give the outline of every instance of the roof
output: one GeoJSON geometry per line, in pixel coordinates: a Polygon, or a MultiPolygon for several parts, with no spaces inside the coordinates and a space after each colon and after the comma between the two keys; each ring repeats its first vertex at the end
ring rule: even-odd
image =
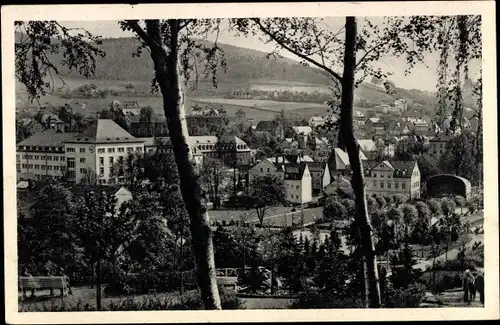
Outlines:
{"type": "Polygon", "coordinates": [[[258,131],[264,131],[271,132],[275,127],[279,126],[280,123],[278,121],[272,120],[263,120],[265,121],[260,121],[256,126],[255,130],[258,131]]]}
{"type": "Polygon", "coordinates": [[[76,143],[110,143],[137,142],[141,142],[141,140],[137,139],[117,124],[111,119],[98,119],[97,121],[90,125],[87,129],[80,133],[75,136],[72,140],[67,142],[76,143]]]}
{"type": "Polygon", "coordinates": [[[390,160],[392,161],[385,160],[381,162],[372,160],[370,161],[364,162],[366,174],[370,172],[377,167],[383,164],[388,167],[394,171],[393,176],[395,178],[410,178],[417,163],[416,161],[406,161],[390,160]]]}
{"type": "Polygon", "coordinates": [[[441,134],[437,134],[434,138],[429,141],[431,142],[446,142],[454,138],[452,134],[440,133],[441,134]]]}
{"type": "Polygon", "coordinates": [[[285,158],[287,157],[282,157],[276,156],[278,157],[266,158],[265,159],[274,164],[284,164],[282,163],[288,164],[291,162],[285,158]]]}
{"type": "Polygon", "coordinates": [[[297,134],[301,134],[308,135],[313,132],[312,128],[309,126],[292,126],[293,131],[297,134]]]}
{"type": "Polygon", "coordinates": [[[371,139],[359,139],[357,141],[360,146],[362,150],[367,151],[374,151],[377,149],[376,146],[375,142],[371,139]]]}
{"type": "Polygon", "coordinates": [[[327,162],[307,162],[308,167],[310,171],[323,171],[325,167],[326,163],[327,162]]]}
{"type": "Polygon", "coordinates": [[[34,134],[26,139],[17,144],[20,146],[45,146],[56,147],[63,146],[64,142],[71,140],[78,134],[76,133],[58,132],[54,130],[45,130],[41,132],[34,134]]]}
{"type": "Polygon", "coordinates": [[[357,110],[356,110],[353,115],[355,116],[353,117],[360,118],[364,118],[365,116],[364,114],[357,110]]]}
{"type": "Polygon", "coordinates": [[[220,137],[219,135],[218,142],[221,143],[226,143],[237,144],[241,144],[246,145],[246,143],[238,137],[235,135],[221,135],[220,137]]]}
{"type": "Polygon", "coordinates": [[[191,144],[216,144],[218,139],[217,138],[216,136],[190,136],[191,144]]]}
{"type": "Polygon", "coordinates": [[[371,117],[373,118],[369,118],[368,120],[373,123],[376,124],[382,123],[381,122],[381,118],[377,117],[371,117]]]}
{"type": "Polygon", "coordinates": [[[57,115],[50,113],[44,113],[41,118],[41,122],[44,123],[45,123],[50,119],[51,122],[59,123],[63,123],[63,122],[57,115]]]}
{"type": "Polygon", "coordinates": [[[302,162],[298,164],[288,164],[284,165],[285,169],[285,180],[301,180],[303,177],[304,172],[308,165],[304,162],[302,162]]]}

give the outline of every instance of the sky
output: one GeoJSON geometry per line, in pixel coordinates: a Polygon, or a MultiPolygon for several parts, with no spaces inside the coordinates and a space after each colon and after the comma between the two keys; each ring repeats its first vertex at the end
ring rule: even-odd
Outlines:
{"type": "MultiPolygon", "coordinates": [[[[377,65],[383,70],[393,73],[390,77],[397,87],[409,89],[416,89],[434,92],[436,91],[437,77],[437,67],[439,58],[437,53],[427,53],[423,64],[419,64],[414,67],[410,74],[406,75],[404,72],[407,66],[404,58],[398,58],[390,56],[383,56],[377,65]]],[[[83,28],[95,35],[99,35],[106,38],[134,37],[135,33],[122,31],[117,21],[67,21],[61,23],[65,26],[71,28],[83,28]]],[[[271,44],[266,44],[256,36],[249,35],[248,37],[236,37],[227,31],[227,23],[223,22],[218,40],[222,43],[261,51],[269,53],[276,47],[271,44]]],[[[342,27],[344,22],[343,18],[326,18],[325,23],[328,27],[336,31],[342,27]]],[[[475,79],[479,64],[478,62],[473,62],[470,68],[472,78],[475,79]]],[[[299,59],[293,55],[284,50],[279,52],[283,56],[295,60],[299,59]]],[[[376,22],[377,18],[370,17],[372,21],[376,22]]]]}

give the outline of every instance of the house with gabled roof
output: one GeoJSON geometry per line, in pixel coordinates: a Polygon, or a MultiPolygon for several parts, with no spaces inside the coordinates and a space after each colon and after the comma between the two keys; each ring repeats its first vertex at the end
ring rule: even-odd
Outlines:
{"type": "Polygon", "coordinates": [[[449,141],[453,140],[454,135],[449,132],[443,132],[436,135],[436,136],[429,140],[429,153],[435,157],[439,160],[444,153],[446,152],[449,141]]]}
{"type": "MultiPolygon", "coordinates": [[[[348,154],[340,148],[335,148],[327,161],[328,169],[332,179],[330,180],[332,181],[339,176],[346,176],[350,174],[350,164],[348,154]]],[[[368,159],[361,150],[360,152],[360,158],[362,162],[368,159]]]]}
{"type": "Polygon", "coordinates": [[[289,164],[285,165],[284,174],[284,179],[286,191],[286,200],[292,203],[298,204],[302,204],[307,203],[312,201],[312,181],[310,172],[307,163],[303,162],[297,164],[289,164]]]}
{"type": "Polygon", "coordinates": [[[420,170],[416,161],[407,161],[386,160],[378,162],[372,161],[363,162],[365,174],[365,191],[367,195],[390,196],[397,194],[405,196],[408,199],[416,199],[420,198],[420,170]]]}

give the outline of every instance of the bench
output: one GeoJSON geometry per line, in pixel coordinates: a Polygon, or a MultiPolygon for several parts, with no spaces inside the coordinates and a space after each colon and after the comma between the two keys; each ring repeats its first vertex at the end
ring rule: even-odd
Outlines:
{"type": "Polygon", "coordinates": [[[28,290],[44,290],[49,289],[51,290],[56,289],[60,289],[63,296],[65,289],[69,288],[68,282],[69,279],[65,276],[39,276],[35,277],[19,277],[19,284],[20,288],[23,293],[23,297],[25,297],[25,292],[28,290]]]}

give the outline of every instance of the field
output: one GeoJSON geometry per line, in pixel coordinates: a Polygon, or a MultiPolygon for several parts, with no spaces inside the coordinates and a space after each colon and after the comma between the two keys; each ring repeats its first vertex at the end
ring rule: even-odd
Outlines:
{"type": "MultiPolygon", "coordinates": [[[[75,111],[86,115],[93,114],[107,107],[113,100],[117,100],[122,103],[125,101],[137,101],[140,106],[151,106],[156,113],[162,114],[163,110],[163,106],[162,97],[155,95],[149,95],[151,83],[145,82],[114,80],[95,80],[81,79],[65,79],[65,86],[61,81],[56,80],[55,85],[55,89],[63,87],[73,90],[83,85],[93,84],[102,89],[108,89],[114,91],[124,91],[126,85],[132,84],[136,90],[137,95],[131,94],[124,94],[120,96],[107,95],[107,98],[95,98],[89,99],[69,98],[71,99],[62,98],[55,93],[50,93],[39,99],[40,104],[50,104],[57,106],[68,104],[72,106],[75,111]]],[[[228,99],[220,98],[215,94],[211,97],[204,96],[198,97],[204,91],[201,89],[192,93],[187,93],[185,103],[188,113],[193,105],[197,103],[202,105],[209,104],[216,106],[221,106],[226,110],[229,117],[234,117],[238,110],[243,109],[249,120],[262,120],[271,119],[283,109],[289,114],[306,117],[325,114],[328,105],[313,103],[282,102],[267,100],[228,99]]],[[[30,103],[24,87],[18,81],[16,84],[16,104],[17,108],[27,108],[34,112],[38,111],[39,103],[36,101],[30,103]]],[[[206,88],[208,85],[204,85],[200,88],[206,88]]]]}

